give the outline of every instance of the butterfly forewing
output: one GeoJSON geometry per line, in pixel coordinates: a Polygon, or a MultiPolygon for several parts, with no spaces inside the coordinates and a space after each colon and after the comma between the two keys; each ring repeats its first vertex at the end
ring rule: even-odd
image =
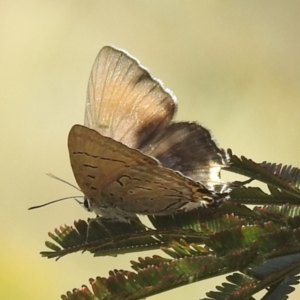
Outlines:
{"type": "Polygon", "coordinates": [[[97,194],[99,197],[97,190],[101,191],[106,186],[110,184],[131,166],[138,165],[157,165],[158,163],[155,159],[144,155],[137,150],[131,149],[124,145],[107,137],[105,137],[95,131],[83,126],[74,125],[69,133],[68,144],[71,165],[77,182],[77,183],[87,198],[95,198],[93,194],[97,194]]]}
{"type": "Polygon", "coordinates": [[[104,136],[107,136],[121,142],[131,148],[137,148],[144,143],[147,138],[154,135],[170,123],[176,111],[176,102],[171,93],[165,90],[159,82],[151,77],[147,70],[140,66],[137,60],[126,53],[122,51],[106,45],[99,53],[95,61],[88,84],[87,100],[85,116],[85,126],[94,129],[104,136]]]}

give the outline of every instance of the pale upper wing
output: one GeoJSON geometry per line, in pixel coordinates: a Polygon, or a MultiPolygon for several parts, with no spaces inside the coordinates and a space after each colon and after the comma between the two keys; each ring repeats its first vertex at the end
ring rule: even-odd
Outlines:
{"type": "Polygon", "coordinates": [[[194,122],[193,123],[185,122],[171,123],[167,128],[151,140],[149,140],[147,145],[140,149],[144,153],[152,156],[158,159],[164,167],[178,171],[194,180],[203,183],[206,187],[211,188],[221,183],[219,174],[222,166],[226,166],[227,160],[224,151],[217,147],[208,130],[202,126],[194,122]]]}
{"type": "Polygon", "coordinates": [[[107,137],[103,136],[94,130],[78,125],[76,125],[71,128],[68,139],[68,145],[70,160],[74,175],[78,185],[86,197],[90,199],[98,199],[102,190],[126,172],[127,169],[135,165],[147,165],[151,166],[160,164],[156,160],[143,154],[137,150],[131,149],[119,142],[107,137]]]}
{"type": "Polygon", "coordinates": [[[121,142],[131,148],[139,148],[145,141],[150,136],[154,135],[170,123],[176,111],[176,101],[169,91],[165,90],[160,82],[152,78],[146,69],[141,66],[138,61],[123,51],[106,45],[99,53],[94,63],[90,77],[88,87],[84,126],[94,129],[103,135],[114,139],[121,142]]]}

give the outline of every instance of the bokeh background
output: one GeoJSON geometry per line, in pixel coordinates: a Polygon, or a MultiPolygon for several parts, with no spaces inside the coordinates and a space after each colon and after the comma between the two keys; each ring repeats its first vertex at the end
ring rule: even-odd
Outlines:
{"type": "MultiPolygon", "coordinates": [[[[71,200],[33,211],[27,211],[28,207],[77,193],[74,189],[44,175],[48,171],[75,184],[69,161],[67,147],[67,136],[72,124],[83,122],[87,82],[93,62],[100,48],[109,44],[125,49],[140,60],[151,72],[176,94],[179,102],[178,120],[197,120],[209,128],[222,147],[230,147],[237,154],[251,158],[258,162],[265,160],[300,166],[299,150],[300,76],[300,3],[296,1],[196,1],[157,0],[153,1],[103,1],[54,0],[50,1],[8,1],[0,1],[0,43],[1,163],[0,290],[0,299],[59,299],[63,292],[88,283],[88,278],[107,275],[108,270],[116,268],[130,269],[130,259],[136,259],[138,254],[120,256],[116,258],[94,258],[87,253],[70,255],[57,261],[41,258],[38,252],[46,249],[43,242],[48,239],[47,232],[64,223],[71,224],[74,220],[91,216],[71,200]]],[[[198,283],[153,297],[153,299],[183,299],[188,293],[189,299],[198,299],[222,281],[218,278],[198,283]]],[[[300,292],[299,288],[290,299],[298,299],[300,292]]],[[[152,255],[144,252],[141,256],[152,255]]]]}

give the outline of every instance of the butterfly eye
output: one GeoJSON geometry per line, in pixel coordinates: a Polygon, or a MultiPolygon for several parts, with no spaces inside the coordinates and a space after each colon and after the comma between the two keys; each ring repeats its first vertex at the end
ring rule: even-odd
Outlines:
{"type": "Polygon", "coordinates": [[[85,209],[89,212],[92,212],[93,211],[92,207],[92,203],[91,202],[88,198],[84,198],[84,202],[81,204],[84,208],[85,209]]]}

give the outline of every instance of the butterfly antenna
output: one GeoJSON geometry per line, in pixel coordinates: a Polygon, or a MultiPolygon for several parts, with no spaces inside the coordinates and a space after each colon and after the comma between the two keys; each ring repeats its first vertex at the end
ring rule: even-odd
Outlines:
{"type": "Polygon", "coordinates": [[[84,196],[71,196],[69,197],[62,198],[55,200],[51,201],[41,205],[30,207],[29,210],[40,208],[57,202],[63,201],[69,199],[75,199],[75,201],[76,201],[82,206],[83,206],[83,202],[82,202],[75,198],[77,197],[80,198],[78,197],[84,198],[84,196]]]}
{"type": "Polygon", "coordinates": [[[50,173],[46,173],[46,175],[52,178],[65,183],[70,186],[80,191],[81,191],[79,188],[72,184],[54,175],[50,173]]]}

